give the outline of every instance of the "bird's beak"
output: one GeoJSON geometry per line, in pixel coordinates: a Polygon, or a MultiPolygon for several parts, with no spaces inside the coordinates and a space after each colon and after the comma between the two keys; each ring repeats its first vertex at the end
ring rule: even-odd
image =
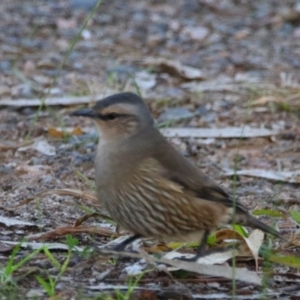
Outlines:
{"type": "Polygon", "coordinates": [[[92,118],[96,118],[97,116],[93,109],[91,108],[87,108],[83,109],[77,110],[71,113],[70,116],[80,116],[92,118]]]}

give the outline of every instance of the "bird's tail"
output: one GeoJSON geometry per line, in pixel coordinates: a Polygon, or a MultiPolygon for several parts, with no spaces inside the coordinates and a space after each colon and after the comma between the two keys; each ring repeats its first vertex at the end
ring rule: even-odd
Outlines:
{"type": "Polygon", "coordinates": [[[257,228],[265,232],[270,234],[283,240],[287,240],[284,238],[283,238],[281,234],[276,230],[265,224],[258,219],[249,214],[244,212],[243,214],[237,214],[236,217],[236,223],[242,224],[250,227],[257,228]]]}

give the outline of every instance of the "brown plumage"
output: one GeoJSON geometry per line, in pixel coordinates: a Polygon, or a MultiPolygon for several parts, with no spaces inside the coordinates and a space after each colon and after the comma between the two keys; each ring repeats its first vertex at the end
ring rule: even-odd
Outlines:
{"type": "Polygon", "coordinates": [[[100,137],[95,162],[96,174],[95,178],[98,196],[113,219],[120,225],[135,234],[116,248],[121,249],[137,238],[144,237],[151,237],[161,240],[191,241],[200,240],[201,244],[194,259],[208,253],[204,251],[208,234],[213,230],[221,226],[232,222],[260,229],[281,238],[278,232],[247,213],[247,208],[238,202],[234,202],[228,194],[210,178],[203,173],[191,162],[172,147],[154,126],[154,122],[150,112],[140,97],[131,93],[119,93],[99,101],[92,109],[85,109],[77,111],[71,114],[77,116],[85,116],[93,118],[100,132],[100,137]]]}

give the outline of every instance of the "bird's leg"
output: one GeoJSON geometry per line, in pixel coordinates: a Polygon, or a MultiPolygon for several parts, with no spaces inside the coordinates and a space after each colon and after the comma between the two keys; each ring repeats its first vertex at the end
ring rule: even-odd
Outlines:
{"type": "Polygon", "coordinates": [[[134,241],[142,237],[141,235],[137,234],[135,235],[134,235],[126,239],[120,243],[115,246],[111,248],[111,250],[116,251],[124,251],[127,246],[128,245],[134,241]]]}
{"type": "Polygon", "coordinates": [[[207,255],[208,250],[206,249],[207,239],[209,235],[209,231],[207,230],[205,230],[201,240],[200,244],[198,248],[195,256],[195,260],[196,260],[201,257],[207,255]]]}
{"type": "Polygon", "coordinates": [[[201,242],[198,248],[195,256],[190,258],[182,257],[177,259],[184,261],[196,262],[199,258],[203,257],[216,253],[223,252],[236,249],[236,247],[229,246],[215,249],[206,249],[206,247],[207,239],[209,235],[209,231],[205,231],[201,240],[201,242]]]}
{"type": "Polygon", "coordinates": [[[195,256],[191,258],[184,257],[176,258],[183,261],[192,261],[190,262],[196,261],[201,257],[208,255],[210,251],[206,249],[206,247],[207,239],[209,235],[209,231],[207,230],[205,230],[195,256]]]}

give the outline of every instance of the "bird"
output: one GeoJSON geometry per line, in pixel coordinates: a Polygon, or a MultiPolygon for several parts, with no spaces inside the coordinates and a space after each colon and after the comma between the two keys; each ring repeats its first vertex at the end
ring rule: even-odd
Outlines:
{"type": "Polygon", "coordinates": [[[152,238],[162,241],[199,242],[199,246],[193,258],[182,258],[183,260],[196,261],[201,257],[211,254],[206,248],[207,238],[211,232],[225,225],[234,223],[259,229],[282,239],[281,233],[254,217],[248,212],[248,208],[232,197],[210,177],[205,174],[191,161],[174,148],[160,132],[149,109],[140,96],[130,92],[122,92],[104,98],[96,103],[93,107],[76,110],[70,115],[92,118],[100,134],[95,157],[95,181],[97,196],[114,221],[122,227],[132,233],[130,237],[115,246],[113,250],[122,251],[132,242],[141,238],[152,238]]]}

